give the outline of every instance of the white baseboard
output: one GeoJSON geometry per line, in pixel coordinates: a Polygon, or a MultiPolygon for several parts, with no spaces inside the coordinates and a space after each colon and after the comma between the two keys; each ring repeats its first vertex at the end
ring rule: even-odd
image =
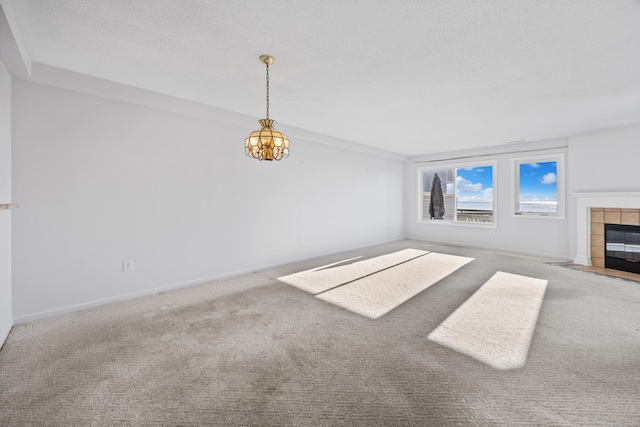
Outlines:
{"type": "Polygon", "coordinates": [[[156,294],[190,286],[238,276],[244,274],[278,267],[298,262],[301,262],[337,253],[350,251],[385,243],[388,243],[404,239],[400,238],[387,241],[373,243],[355,247],[322,253],[273,265],[265,265],[210,277],[201,278],[184,282],[159,287],[131,293],[86,302],[18,316],[14,317],[14,325],[31,322],[58,315],[66,314],[77,311],[96,307],[108,304],[132,299],[156,294]]]}
{"type": "Polygon", "coordinates": [[[0,349],[1,349],[5,342],[13,326],[13,322],[8,325],[8,327],[4,330],[0,331],[0,349]]]}
{"type": "Polygon", "coordinates": [[[591,265],[587,256],[582,255],[578,255],[574,258],[573,263],[576,264],[585,266],[589,266],[591,265]]]}
{"type": "Polygon", "coordinates": [[[564,254],[543,253],[531,251],[511,249],[500,247],[477,245],[447,241],[433,240],[428,240],[420,238],[407,238],[410,240],[422,241],[426,243],[432,243],[445,246],[466,247],[476,249],[481,249],[504,253],[507,254],[513,254],[521,256],[526,256],[536,258],[543,260],[550,259],[548,260],[565,261],[569,262],[571,261],[570,257],[564,254]]]}
{"type": "MultiPolygon", "coordinates": [[[[119,295],[102,299],[95,300],[87,302],[43,311],[15,317],[14,320],[15,324],[27,323],[55,316],[100,306],[113,303],[143,297],[207,282],[211,281],[224,279],[245,273],[244,272],[233,273],[205,278],[174,284],[159,287],[131,293],[119,295]]],[[[246,272],[255,271],[255,269],[251,269],[246,272]]]]}

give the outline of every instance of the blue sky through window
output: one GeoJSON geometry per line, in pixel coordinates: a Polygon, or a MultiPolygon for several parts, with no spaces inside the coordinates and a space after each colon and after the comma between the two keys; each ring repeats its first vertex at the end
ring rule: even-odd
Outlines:
{"type": "Polygon", "coordinates": [[[547,162],[525,163],[519,165],[520,185],[520,202],[557,202],[557,162],[547,162]]]}
{"type": "Polygon", "coordinates": [[[456,170],[456,184],[458,205],[458,209],[470,209],[493,210],[493,166],[481,166],[470,168],[460,168],[456,170]]]}

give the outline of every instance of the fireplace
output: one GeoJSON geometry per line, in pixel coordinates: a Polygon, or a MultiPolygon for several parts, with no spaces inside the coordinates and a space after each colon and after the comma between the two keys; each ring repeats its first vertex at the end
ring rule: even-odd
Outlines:
{"type": "Polygon", "coordinates": [[[640,192],[606,192],[586,193],[570,193],[576,200],[576,227],[575,231],[576,253],[574,260],[574,264],[604,268],[605,249],[604,238],[604,224],[640,225],[640,192]]]}
{"type": "Polygon", "coordinates": [[[605,267],[640,274],[640,226],[633,225],[611,224],[604,224],[605,256],[605,267]]]}

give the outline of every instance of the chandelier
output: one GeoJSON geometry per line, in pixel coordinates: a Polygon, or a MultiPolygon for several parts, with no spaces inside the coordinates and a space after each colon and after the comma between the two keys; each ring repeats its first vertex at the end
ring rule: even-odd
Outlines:
{"type": "Polygon", "coordinates": [[[288,157],[289,153],[289,141],[287,137],[273,127],[276,121],[269,119],[269,66],[275,62],[275,58],[268,55],[262,55],[259,60],[266,65],[266,118],[259,120],[262,129],[251,132],[245,140],[245,154],[250,157],[260,160],[265,160],[269,161],[276,160],[281,160],[288,157]]]}

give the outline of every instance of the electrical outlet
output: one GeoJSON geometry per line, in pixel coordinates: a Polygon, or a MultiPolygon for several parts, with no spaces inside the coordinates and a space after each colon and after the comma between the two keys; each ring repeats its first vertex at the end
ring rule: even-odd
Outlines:
{"type": "Polygon", "coordinates": [[[134,270],[133,261],[134,260],[130,260],[128,261],[123,261],[123,272],[130,272],[134,270]]]}

